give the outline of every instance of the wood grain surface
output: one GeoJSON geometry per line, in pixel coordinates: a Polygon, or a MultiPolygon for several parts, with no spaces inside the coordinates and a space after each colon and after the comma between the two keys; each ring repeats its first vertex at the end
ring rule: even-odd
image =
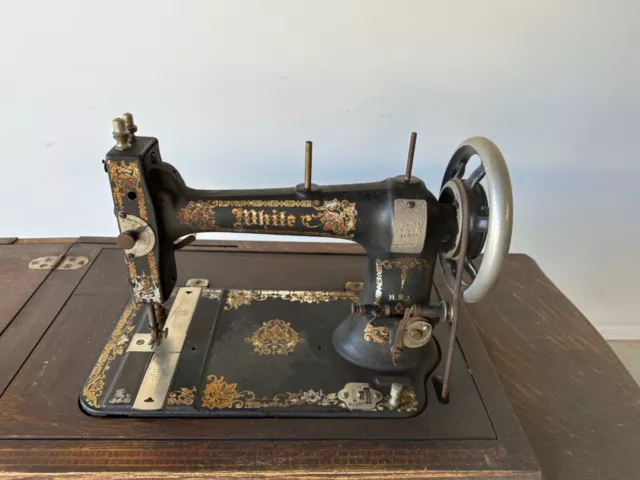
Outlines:
{"type": "MultiPolygon", "coordinates": [[[[103,248],[99,245],[74,244],[70,249],[66,244],[59,244],[60,251],[71,256],[85,256],[89,258],[89,263],[85,267],[75,270],[45,270],[46,278],[24,306],[0,336],[0,396],[3,393],[18,371],[45,333],[75,288],[83,277],[89,270],[92,262],[103,248]]],[[[22,267],[16,276],[18,283],[23,283],[18,279],[25,275],[29,276],[36,271],[29,270],[27,265],[23,261],[18,264],[22,267]]],[[[47,245],[47,251],[52,251],[55,244],[47,245]]],[[[5,248],[23,247],[23,245],[13,245],[5,248]]],[[[39,245],[28,245],[33,248],[39,245]]]]}
{"type": "MultiPolygon", "coordinates": [[[[640,389],[602,338],[565,296],[552,284],[529,257],[511,254],[496,289],[481,303],[464,307],[460,321],[475,325],[540,465],[545,479],[640,479],[640,457],[636,452],[640,442],[640,389]]],[[[185,471],[194,477],[308,478],[537,478],[522,471],[496,473],[503,468],[505,451],[478,442],[476,450],[461,450],[445,441],[430,450],[418,441],[259,441],[174,439],[170,434],[175,425],[167,423],[164,440],[147,439],[148,431],[137,440],[105,438],[89,441],[81,426],[74,431],[86,439],[72,439],[63,434],[51,440],[20,440],[13,434],[0,441],[0,471],[14,476],[49,475],[56,471],[56,478],[76,478],[88,473],[109,477],[138,474],[148,478],[186,478],[185,471]],[[469,466],[466,472],[456,471],[455,465],[469,466]]],[[[74,336],[79,328],[72,316],[34,320],[39,315],[26,316],[25,325],[33,325],[36,333],[23,326],[30,347],[12,351],[21,359],[18,363],[2,351],[11,344],[0,335],[0,380],[7,360],[21,371],[13,373],[7,389],[9,402],[0,403],[17,420],[29,408],[42,409],[56,398],[29,398],[29,392],[45,392],[32,384],[42,382],[49,388],[72,388],[65,382],[64,367],[49,377],[43,362],[48,351],[70,359],[69,345],[55,337],[74,336]]],[[[74,302],[88,301],[99,285],[100,268],[107,268],[110,241],[98,256],[95,265],[75,289],[74,302]]],[[[113,285],[100,309],[106,319],[126,301],[128,293],[125,278],[122,285],[113,285]]],[[[104,324],[82,328],[77,345],[103,342],[111,327],[104,324]]],[[[358,250],[345,248],[346,271],[358,272],[358,250]]],[[[221,248],[239,252],[239,272],[251,263],[242,247],[208,246],[214,250],[221,248]]],[[[218,275],[232,284],[240,280],[223,261],[218,275]]],[[[93,359],[79,354],[77,368],[91,369],[93,359]]],[[[66,419],[50,414],[44,422],[63,432],[64,428],[54,426],[66,419]]],[[[292,251],[304,258],[298,243],[293,249],[283,244],[281,252],[292,251]]],[[[267,255],[262,261],[274,265],[283,264],[267,255]]],[[[256,275],[256,286],[267,280],[267,275],[256,275]]],[[[306,268],[301,257],[299,267],[309,275],[315,270],[306,268]]],[[[78,246],[102,248],[100,242],[78,246]]],[[[336,278],[325,271],[327,285],[336,278]]],[[[294,267],[285,267],[287,274],[296,275],[294,267]]],[[[202,429],[214,428],[211,423],[202,422],[202,429]]],[[[206,250],[207,245],[195,245],[193,250],[206,250]]],[[[67,312],[80,307],[69,302],[67,312]]],[[[250,251],[270,253],[259,246],[250,251]]],[[[323,248],[309,247],[316,254],[323,248]]],[[[31,411],[23,420],[35,417],[31,411]]]]}
{"type": "Polygon", "coordinates": [[[2,297],[0,304],[0,335],[49,274],[51,270],[31,270],[27,267],[31,260],[41,257],[57,256],[65,253],[71,244],[50,244],[18,245],[0,244],[0,290],[2,297]]]}

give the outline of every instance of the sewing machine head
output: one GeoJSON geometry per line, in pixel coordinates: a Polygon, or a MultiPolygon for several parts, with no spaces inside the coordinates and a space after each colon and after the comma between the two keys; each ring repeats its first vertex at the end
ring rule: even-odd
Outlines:
{"type": "MultiPolygon", "coordinates": [[[[345,185],[316,185],[311,182],[312,149],[309,141],[306,145],[304,182],[292,188],[248,190],[197,190],[187,186],[175,167],[162,160],[157,139],[139,136],[131,114],[113,120],[113,136],[118,144],[106,155],[105,168],[109,176],[120,232],[117,243],[123,250],[135,304],[145,304],[149,322],[151,347],[157,349],[167,335],[165,305],[176,285],[177,273],[174,252],[191,242],[199,232],[229,232],[338,238],[352,240],[363,247],[368,257],[368,269],[360,292],[350,292],[351,313],[325,325],[332,330],[332,344],[341,361],[378,374],[425,378],[439,363],[440,353],[432,334],[437,322],[447,320],[457,321],[457,301],[478,302],[496,283],[509,248],[512,224],[512,196],[508,170],[500,151],[490,140],[479,137],[469,138],[456,149],[446,169],[438,197],[431,193],[422,181],[412,175],[416,135],[412,133],[405,173],[379,182],[345,185]],[[452,305],[438,297],[432,288],[436,262],[441,265],[446,282],[454,293],[452,305]],[[467,162],[474,154],[480,157],[481,165],[464,179],[467,162]],[[472,263],[484,249],[484,258],[479,269],[472,263]],[[487,189],[479,183],[486,176],[487,189]]],[[[443,396],[448,395],[445,377],[443,396]]]]}

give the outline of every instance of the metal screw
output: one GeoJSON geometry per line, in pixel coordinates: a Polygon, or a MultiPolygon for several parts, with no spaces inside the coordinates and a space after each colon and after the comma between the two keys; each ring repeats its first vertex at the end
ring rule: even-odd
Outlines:
{"type": "Polygon", "coordinates": [[[144,344],[144,340],[143,339],[139,339],[136,343],[138,345],[142,345],[144,344]]]}
{"type": "Polygon", "coordinates": [[[124,219],[128,216],[127,215],[124,211],[120,211],[119,213],[118,211],[118,216],[120,219],[124,219]]]}
{"type": "Polygon", "coordinates": [[[373,397],[374,399],[378,399],[380,398],[380,394],[378,393],[373,393],[373,397]]]}
{"type": "Polygon", "coordinates": [[[133,259],[135,258],[135,254],[131,253],[128,253],[127,256],[128,259],[133,259]]]}
{"type": "Polygon", "coordinates": [[[414,208],[416,204],[415,203],[414,201],[409,201],[407,204],[408,207],[410,208],[414,208]]]}
{"type": "Polygon", "coordinates": [[[348,392],[344,392],[344,391],[340,393],[340,397],[344,399],[348,398],[348,392]]]}

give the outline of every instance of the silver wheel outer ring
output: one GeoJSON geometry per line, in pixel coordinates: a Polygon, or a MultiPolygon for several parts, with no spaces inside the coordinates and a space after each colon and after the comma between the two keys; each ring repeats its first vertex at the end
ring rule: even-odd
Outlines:
{"type": "Polygon", "coordinates": [[[453,156],[451,162],[457,161],[461,156],[478,155],[484,167],[488,187],[487,193],[489,212],[488,226],[483,259],[476,277],[464,291],[461,297],[465,303],[475,303],[481,300],[496,284],[507,258],[511,241],[513,222],[513,199],[511,182],[507,166],[504,157],[496,145],[489,139],[482,137],[472,137],[460,144],[453,156]]]}

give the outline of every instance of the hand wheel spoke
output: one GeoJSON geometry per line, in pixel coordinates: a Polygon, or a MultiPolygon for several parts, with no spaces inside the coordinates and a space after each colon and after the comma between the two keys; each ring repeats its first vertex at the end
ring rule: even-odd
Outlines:
{"type": "Polygon", "coordinates": [[[469,188],[473,188],[474,187],[483,179],[485,175],[485,171],[483,163],[479,165],[470,175],[467,179],[466,181],[469,186],[469,188]]]}
{"type": "Polygon", "coordinates": [[[453,173],[453,177],[451,178],[461,178],[464,176],[466,169],[466,163],[460,163],[457,167],[455,171],[453,173]]]}
{"type": "Polygon", "coordinates": [[[466,258],[465,261],[464,268],[465,266],[465,271],[473,282],[477,275],[477,269],[473,263],[470,259],[466,258]]]}

